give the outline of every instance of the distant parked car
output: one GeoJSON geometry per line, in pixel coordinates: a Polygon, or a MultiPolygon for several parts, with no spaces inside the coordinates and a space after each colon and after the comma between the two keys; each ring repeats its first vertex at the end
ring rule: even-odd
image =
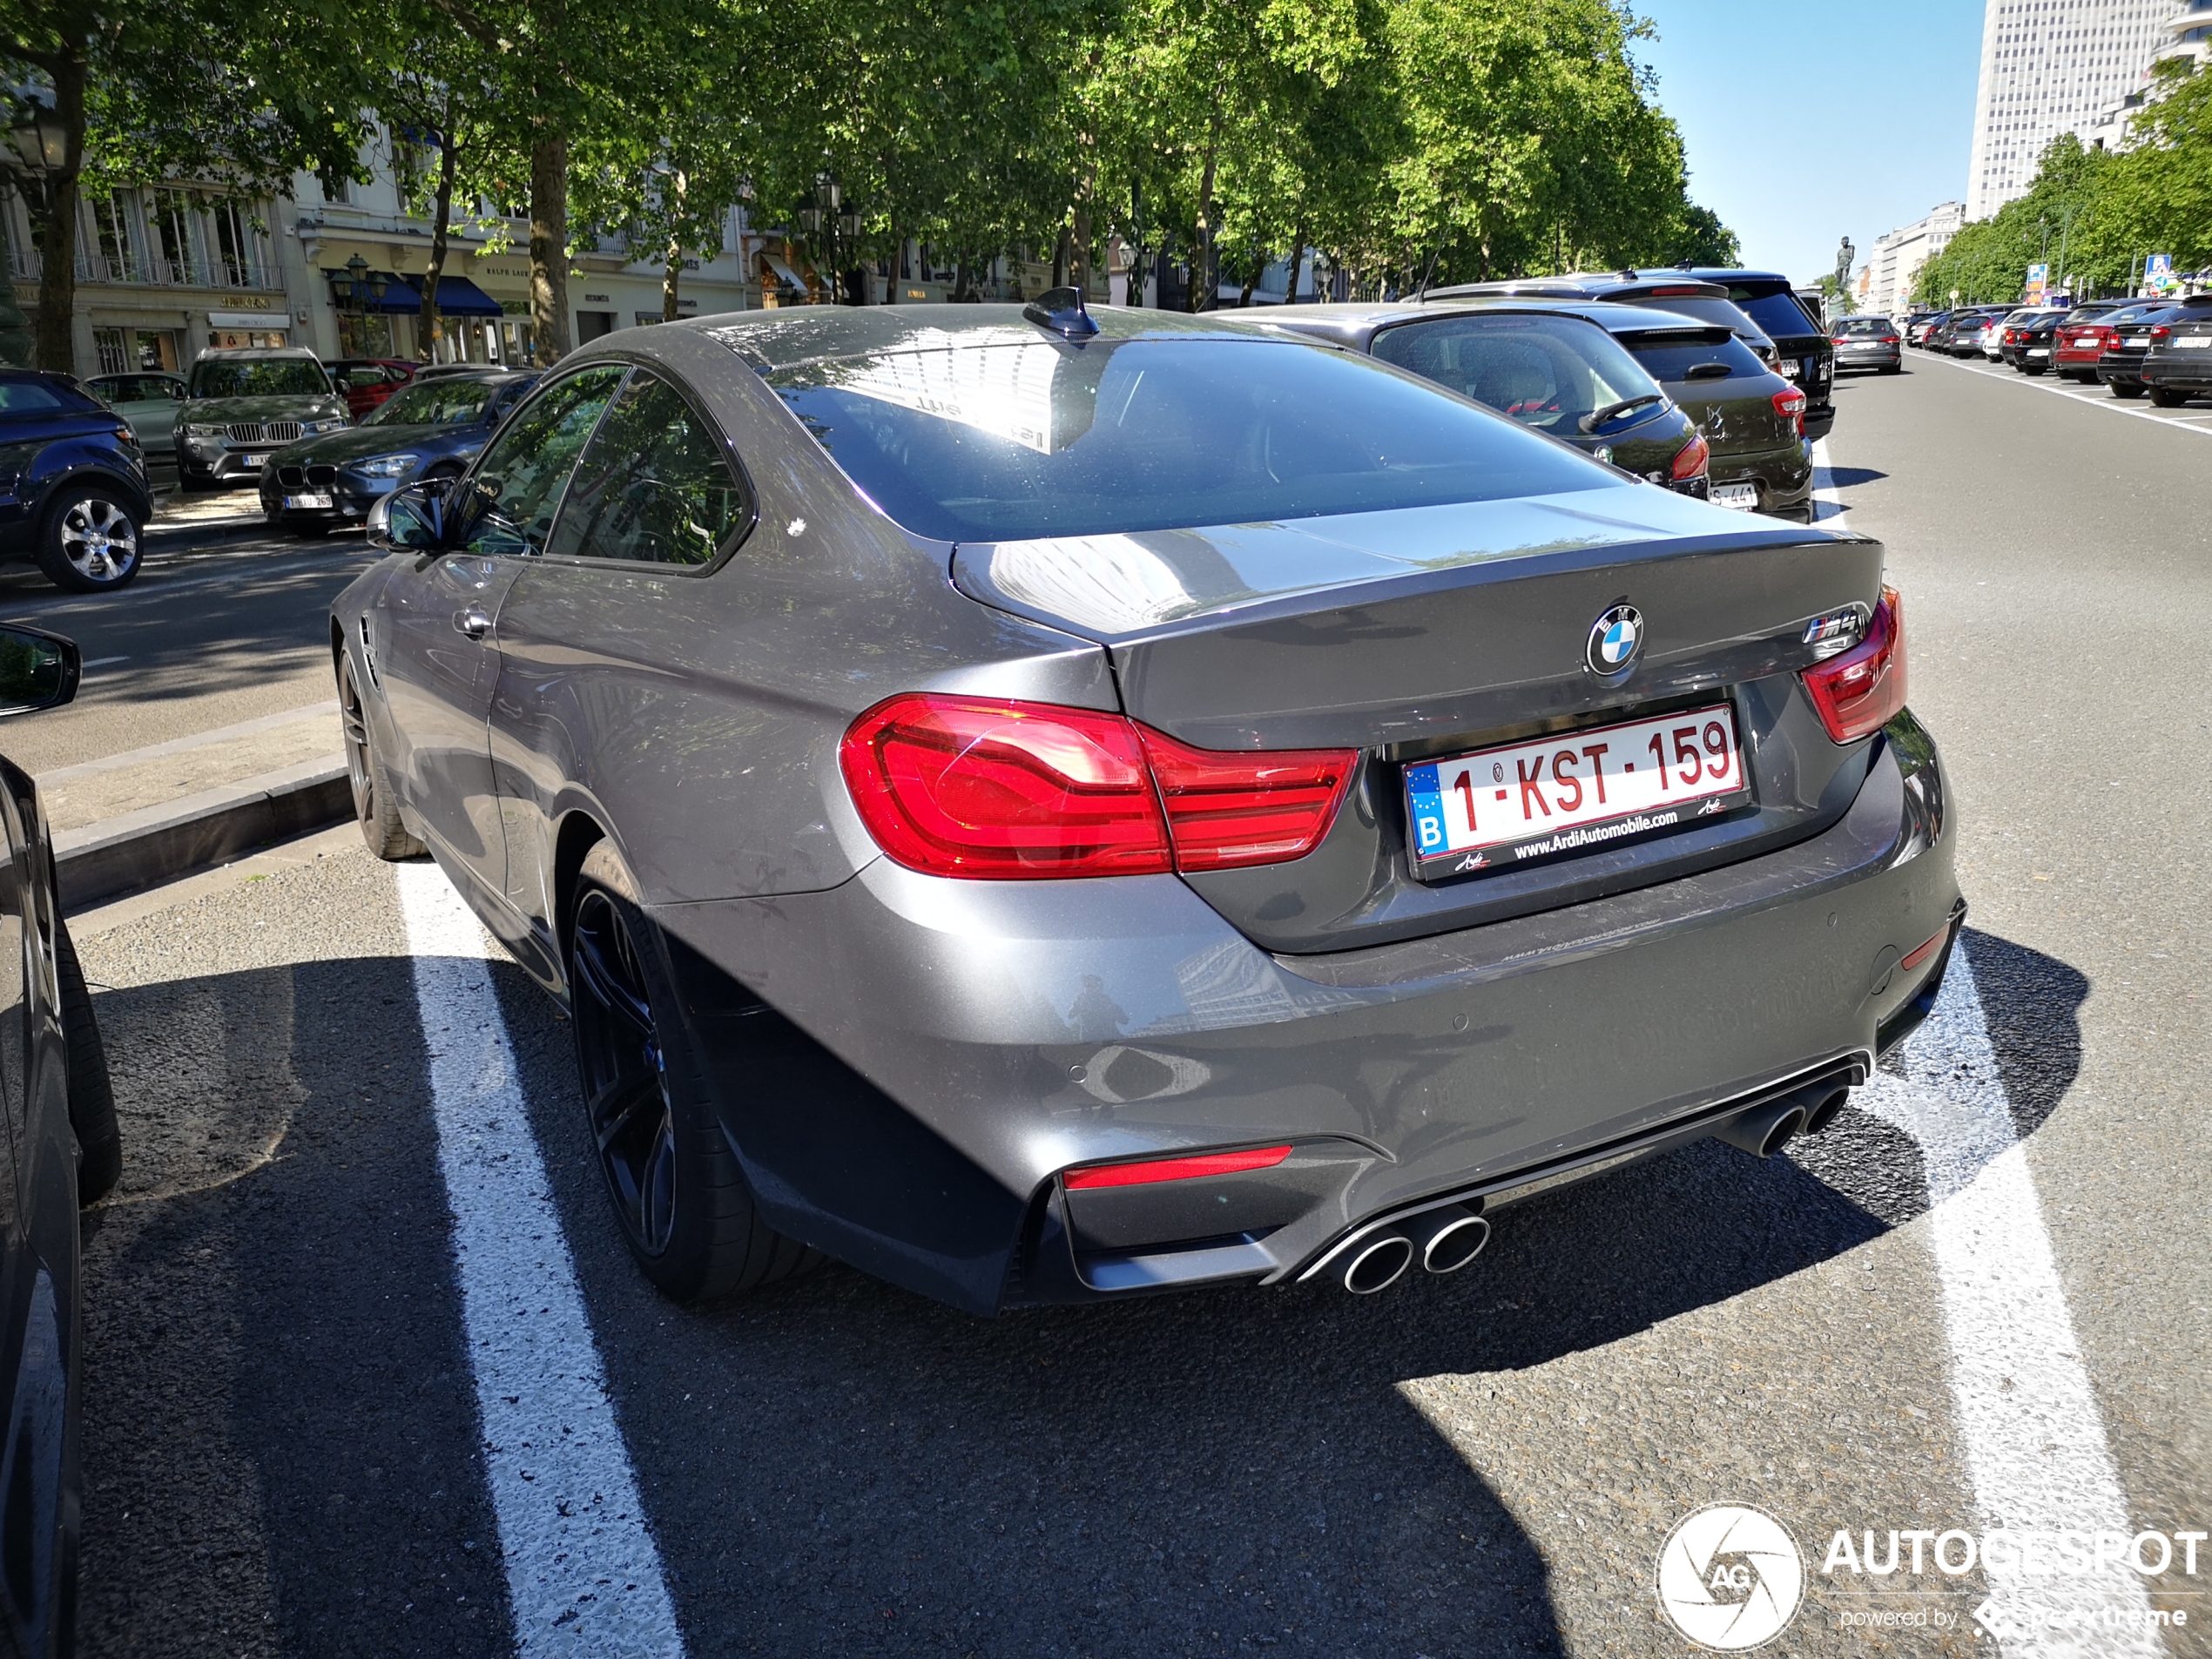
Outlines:
{"type": "MultiPolygon", "coordinates": [[[[1707,494],[1710,448],[1690,419],[1603,326],[1584,314],[1613,307],[1491,300],[1447,306],[1422,303],[1285,307],[1270,312],[1265,327],[1307,335],[1390,361],[1650,482],[1703,499],[1707,494]]],[[[1621,307],[1653,327],[1678,327],[1666,314],[1621,307]]]]}
{"type": "Polygon", "coordinates": [[[1835,372],[1840,374],[1850,369],[1873,369],[1885,374],[1902,372],[1902,336],[1893,321],[1886,316],[1856,316],[1838,320],[1831,328],[1835,372]]]}
{"type": "Polygon", "coordinates": [[[340,430],[351,423],[347,408],[316,355],[302,348],[208,349],[193,363],[186,401],[179,410],[176,446],[180,487],[186,491],[238,484],[256,479],[271,452],[300,438],[340,430]]]}
{"type": "Polygon", "coordinates": [[[2107,344],[2121,327],[2166,307],[2163,300],[2141,300],[2078,308],[2062,320],[2054,333],[2052,363],[2059,377],[2092,384],[2097,382],[2097,363],[2107,344]]]}
{"type": "Polygon", "coordinates": [[[363,420],[401,387],[412,381],[419,366],[403,360],[360,359],[338,359],[327,364],[327,369],[343,395],[354,420],[363,420]]]}
{"type": "Polygon", "coordinates": [[[2046,373],[2051,367],[2056,327],[2070,314],[2067,308],[2035,308],[2019,311],[2006,320],[1995,340],[1996,356],[2020,371],[2033,377],[2046,373]]]}
{"type": "Polygon", "coordinates": [[[477,455],[504,415],[538,379],[537,373],[478,367],[471,372],[428,378],[400,388],[361,425],[286,447],[273,455],[261,474],[260,496],[268,520],[301,536],[316,536],[338,526],[363,523],[373,504],[405,482],[457,477],[477,455]]]}
{"type": "Polygon", "coordinates": [[[2115,398],[2130,399],[2143,395],[2148,386],[2141,371],[2150,347],[2177,323],[2212,312],[2212,294],[2202,294],[2178,301],[2160,301],[2112,333],[2098,359],[2097,375],[2115,398]]]}
{"type": "Polygon", "coordinates": [[[1943,311],[1916,314],[1909,319],[1904,331],[1905,343],[1915,347],[1925,347],[1930,333],[1949,320],[1950,313],[1943,311]]]}
{"type": "Polygon", "coordinates": [[[172,451],[177,413],[186,395],[184,377],[165,372],[139,372],[97,376],[84,382],[85,389],[126,420],[143,449],[150,455],[165,455],[172,451]]]}
{"type": "Polygon", "coordinates": [[[1957,314],[1943,332],[1939,348],[1956,357],[1973,357],[1981,354],[1989,330],[2000,328],[2006,311],[1978,310],[1957,314]]]}
{"type": "Polygon", "coordinates": [[[152,512],[151,493],[138,441],[125,417],[102,404],[69,377],[24,369],[0,369],[0,558],[31,559],[55,584],[78,593],[118,590],[135,579],[140,566],[142,530],[152,512]]]}
{"type": "Polygon", "coordinates": [[[2037,314],[2026,307],[2018,307],[2001,314],[1985,328],[1980,336],[1980,353],[1986,360],[1993,362],[2003,362],[2003,341],[2006,329],[2025,318],[2037,314]]]}

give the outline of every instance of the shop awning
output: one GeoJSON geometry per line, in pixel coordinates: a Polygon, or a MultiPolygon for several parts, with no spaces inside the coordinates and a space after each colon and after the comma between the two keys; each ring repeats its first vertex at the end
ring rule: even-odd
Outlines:
{"type": "MultiPolygon", "coordinates": [[[[457,317],[498,317],[504,314],[502,307],[466,277],[448,274],[440,277],[437,302],[442,314],[457,317]]],[[[372,284],[380,278],[386,286],[381,299],[366,299],[361,302],[370,312],[396,314],[417,314],[421,305],[421,280],[387,273],[368,273],[364,280],[372,284]]],[[[325,277],[335,282],[350,281],[350,273],[343,269],[324,271],[325,277]]]]}
{"type": "Polygon", "coordinates": [[[780,280],[802,293],[810,292],[810,284],[781,258],[773,253],[764,250],[759,254],[759,259],[780,280]]]}

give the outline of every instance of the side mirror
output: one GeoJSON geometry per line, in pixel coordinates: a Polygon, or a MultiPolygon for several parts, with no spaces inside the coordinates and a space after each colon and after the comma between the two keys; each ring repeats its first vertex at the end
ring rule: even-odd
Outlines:
{"type": "Polygon", "coordinates": [[[16,624],[0,624],[0,714],[18,713],[66,705],[76,696],[81,675],[81,654],[76,643],[65,637],[16,624]]]}
{"type": "Polygon", "coordinates": [[[372,545],[384,550],[420,552],[434,550],[442,544],[445,516],[444,488],[442,481],[435,488],[427,481],[403,486],[385,495],[372,506],[366,524],[367,538],[372,545]]]}

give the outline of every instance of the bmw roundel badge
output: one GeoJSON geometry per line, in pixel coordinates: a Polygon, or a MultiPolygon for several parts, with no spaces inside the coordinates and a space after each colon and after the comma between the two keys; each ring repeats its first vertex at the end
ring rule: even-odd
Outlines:
{"type": "Polygon", "coordinates": [[[1619,604],[1608,610],[1593,625],[1588,640],[1587,662],[1592,672],[1602,678],[1611,678],[1625,672],[1634,662],[1642,645],[1644,625],[1641,612],[1631,604],[1619,604]]]}

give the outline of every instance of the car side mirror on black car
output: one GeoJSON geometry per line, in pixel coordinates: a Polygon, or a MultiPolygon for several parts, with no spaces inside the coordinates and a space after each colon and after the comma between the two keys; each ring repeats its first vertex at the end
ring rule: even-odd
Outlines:
{"type": "Polygon", "coordinates": [[[62,705],[74,699],[81,676],[81,654],[76,643],[64,636],[14,624],[0,625],[0,714],[19,713],[62,705]]]}
{"type": "Polygon", "coordinates": [[[370,544],[387,550],[431,551],[442,546],[445,529],[447,480],[417,482],[397,489],[377,500],[371,508],[365,526],[370,544]]]}

